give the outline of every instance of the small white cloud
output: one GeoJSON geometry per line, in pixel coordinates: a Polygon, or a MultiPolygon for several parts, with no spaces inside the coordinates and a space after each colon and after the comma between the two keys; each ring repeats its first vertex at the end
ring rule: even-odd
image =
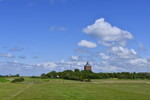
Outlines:
{"type": "Polygon", "coordinates": [[[0,57],[9,58],[15,58],[15,56],[13,54],[9,53],[5,54],[0,54],[0,57]]]}
{"type": "Polygon", "coordinates": [[[16,60],[12,60],[14,61],[8,61],[8,63],[18,63],[18,61],[16,60]]]}
{"type": "Polygon", "coordinates": [[[130,60],[130,63],[135,65],[139,65],[137,66],[142,65],[147,65],[145,64],[149,63],[147,59],[141,58],[135,58],[137,59],[130,60]]]}
{"type": "Polygon", "coordinates": [[[78,46],[90,48],[96,48],[98,46],[93,42],[85,40],[81,40],[78,44],[78,46]]]}
{"type": "Polygon", "coordinates": [[[13,52],[18,52],[24,50],[24,48],[16,47],[13,48],[8,51],[13,52]]]}
{"type": "Polygon", "coordinates": [[[51,69],[51,70],[58,66],[56,63],[52,62],[46,62],[48,63],[43,63],[39,65],[43,65],[45,69],[51,69]]]}
{"type": "Polygon", "coordinates": [[[133,49],[130,50],[133,55],[137,55],[137,52],[133,49]]]}
{"type": "Polygon", "coordinates": [[[144,51],[146,51],[146,49],[142,43],[139,43],[139,50],[144,51]]]}
{"type": "Polygon", "coordinates": [[[30,58],[36,59],[39,58],[38,56],[34,56],[30,58]]]}
{"type": "Polygon", "coordinates": [[[64,63],[66,61],[63,59],[59,62],[64,63]]]}
{"type": "Polygon", "coordinates": [[[65,31],[68,30],[64,27],[61,27],[53,26],[51,28],[50,26],[50,31],[65,31]]]}
{"type": "Polygon", "coordinates": [[[26,57],[24,56],[19,56],[20,59],[26,59],[26,57]]]}
{"type": "Polygon", "coordinates": [[[89,52],[87,49],[79,48],[74,51],[77,53],[85,53],[89,52]]]}
{"type": "Polygon", "coordinates": [[[102,59],[105,60],[109,59],[110,57],[104,54],[105,53],[101,53],[99,54],[102,59]]]}
{"type": "Polygon", "coordinates": [[[71,60],[75,61],[79,60],[79,57],[77,56],[71,56],[71,60]]]}

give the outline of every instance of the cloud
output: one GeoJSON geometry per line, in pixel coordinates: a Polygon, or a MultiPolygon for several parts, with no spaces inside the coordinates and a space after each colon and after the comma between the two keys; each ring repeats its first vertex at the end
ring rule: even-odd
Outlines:
{"type": "Polygon", "coordinates": [[[38,56],[34,56],[31,58],[35,59],[40,58],[38,56]]]}
{"type": "MultiPolygon", "coordinates": [[[[111,47],[109,50],[104,53],[100,53],[99,55],[102,59],[102,61],[100,62],[102,62],[101,66],[104,66],[104,68],[115,66],[116,69],[117,67],[117,70],[114,70],[114,72],[119,71],[134,72],[150,72],[150,63],[148,59],[139,57],[137,53],[134,49],[130,49],[123,47],[111,47]],[[109,55],[106,55],[107,54],[109,55]]],[[[109,71],[108,69],[107,71],[109,71]]]]}
{"type": "Polygon", "coordinates": [[[15,58],[15,56],[13,54],[9,53],[5,54],[0,54],[0,57],[7,58],[15,58]]]}
{"type": "MultiPolygon", "coordinates": [[[[136,72],[150,72],[150,60],[145,58],[140,57],[139,53],[135,50],[132,48],[128,48],[127,44],[126,43],[130,40],[134,39],[131,33],[125,30],[119,28],[115,26],[113,26],[109,23],[104,20],[104,18],[99,18],[101,19],[96,20],[94,24],[88,26],[83,29],[83,32],[89,35],[94,37],[98,42],[99,43],[105,47],[102,51],[100,48],[99,52],[93,52],[97,55],[92,56],[94,55],[88,56],[92,59],[93,58],[94,60],[88,60],[93,63],[94,69],[94,71],[103,72],[115,72],[119,71],[136,72]],[[98,58],[100,57],[101,59],[98,58]]],[[[87,46],[85,42],[86,40],[82,41],[77,44],[80,46],[84,46],[85,47],[87,46]],[[79,45],[79,43],[80,43],[82,44],[79,45]]],[[[138,46],[142,49],[144,49],[144,46],[141,44],[138,46]]]]}
{"type": "Polygon", "coordinates": [[[126,40],[130,40],[134,38],[133,37],[130,32],[123,30],[115,26],[112,26],[110,23],[106,22],[104,18],[99,18],[101,19],[96,20],[94,24],[90,25],[83,29],[83,33],[84,31],[85,33],[93,36],[98,38],[99,39],[101,44],[105,46],[110,46],[115,44],[124,45],[125,45],[126,41],[126,40]]]}
{"type": "Polygon", "coordinates": [[[13,48],[8,51],[13,52],[18,52],[24,50],[24,48],[16,47],[13,48]]]}
{"type": "Polygon", "coordinates": [[[58,71],[71,70],[75,70],[73,69],[77,68],[81,70],[83,70],[84,66],[87,63],[85,62],[64,62],[66,61],[62,62],[61,61],[59,62],[46,62],[38,64],[28,64],[17,62],[9,61],[11,62],[0,62],[0,67],[1,75],[4,74],[2,75],[7,74],[18,74],[31,76],[32,75],[41,75],[43,73],[47,73],[51,71],[58,71]],[[3,71],[4,70],[6,71],[3,71]]]}
{"type": "Polygon", "coordinates": [[[110,57],[104,54],[105,53],[100,53],[99,56],[104,60],[110,59],[108,58],[110,57]]]}
{"type": "Polygon", "coordinates": [[[144,58],[142,58],[135,56],[131,58],[129,57],[120,56],[116,56],[110,55],[102,54],[100,55],[102,59],[101,61],[101,65],[99,62],[98,66],[99,65],[97,69],[98,71],[111,72],[150,72],[150,61],[149,63],[148,59],[144,58]],[[113,69],[112,71],[110,70],[113,69]]]}
{"type": "Polygon", "coordinates": [[[78,46],[89,48],[96,48],[98,46],[93,42],[85,40],[81,40],[78,44],[78,46]]]}
{"type": "Polygon", "coordinates": [[[17,61],[18,62],[10,61],[8,62],[0,62],[0,69],[1,75],[16,74],[27,75],[25,76],[32,75],[39,75],[44,72],[48,72],[42,67],[44,66],[38,66],[34,64],[30,64],[20,63],[17,61]]]}
{"type": "Polygon", "coordinates": [[[1,75],[10,74],[18,74],[31,76],[32,75],[41,75],[43,73],[47,73],[51,71],[60,71],[69,70],[73,70],[77,68],[81,70],[85,69],[84,68],[84,64],[85,66],[86,62],[81,62],[67,61],[51,62],[47,62],[36,64],[29,64],[21,63],[17,61],[11,61],[7,62],[0,62],[0,69],[1,75]]]}
{"type": "Polygon", "coordinates": [[[65,3],[69,0],[49,0],[50,4],[52,5],[58,3],[65,3]]]}
{"type": "Polygon", "coordinates": [[[79,59],[79,57],[77,56],[71,56],[71,60],[74,61],[78,61],[79,59]]]}
{"type": "Polygon", "coordinates": [[[130,50],[127,48],[125,48],[120,46],[116,47],[114,46],[109,49],[109,53],[113,55],[114,56],[116,56],[120,58],[135,58],[137,54],[137,53],[134,49],[130,49],[130,50]]]}
{"type": "MultiPolygon", "coordinates": [[[[99,40],[98,41],[105,47],[102,51],[101,48],[96,48],[99,49],[99,52],[94,52],[92,55],[91,52],[86,54],[86,57],[85,55],[81,56],[71,56],[71,59],[68,61],[64,61],[64,60],[56,62],[46,62],[34,64],[26,64],[18,62],[13,61],[9,62],[0,62],[0,70],[1,74],[16,74],[18,73],[22,75],[39,75],[42,73],[46,73],[52,71],[56,71],[73,70],[76,68],[83,70],[85,65],[88,60],[92,66],[92,71],[97,72],[150,72],[150,59],[148,59],[140,57],[136,50],[127,46],[126,43],[129,40],[133,39],[133,38],[132,34],[117,27],[113,26],[102,18],[97,20],[94,24],[87,27],[82,30],[87,34],[94,36],[97,36],[94,38],[99,40]]],[[[78,46],[89,48],[95,48],[99,46],[95,43],[90,41],[85,40],[81,40],[78,44],[78,46]]],[[[14,56],[10,53],[8,54],[0,54],[0,57],[13,58],[14,56]]],[[[86,52],[86,49],[80,49],[79,51],[85,50],[86,52]]],[[[31,58],[38,58],[38,56],[35,56],[31,58]]]]}
{"type": "Polygon", "coordinates": [[[18,63],[18,61],[16,60],[11,60],[13,61],[9,61],[6,63],[18,63]]]}
{"type": "Polygon", "coordinates": [[[26,57],[24,56],[19,56],[20,59],[26,59],[26,57]]]}
{"type": "Polygon", "coordinates": [[[146,51],[146,49],[142,43],[139,43],[139,50],[142,51],[146,51]]]}
{"type": "Polygon", "coordinates": [[[79,53],[85,53],[89,52],[87,49],[79,48],[74,50],[76,51],[74,52],[79,53]]]}
{"type": "Polygon", "coordinates": [[[61,27],[53,26],[51,28],[50,26],[50,31],[65,31],[68,30],[64,27],[61,27]]]}
{"type": "Polygon", "coordinates": [[[43,69],[47,69],[54,70],[58,65],[56,63],[52,62],[48,62],[39,64],[36,65],[41,66],[41,65],[45,68],[43,69]]]}
{"type": "Polygon", "coordinates": [[[77,68],[81,70],[85,69],[84,68],[84,64],[85,66],[86,62],[82,62],[78,61],[77,62],[71,61],[66,61],[62,62],[55,62],[57,65],[58,66],[54,69],[59,71],[70,70],[75,70],[73,69],[77,68]]]}
{"type": "MultiPolygon", "coordinates": [[[[84,70],[84,66],[86,63],[86,61],[67,61],[51,62],[47,62],[36,64],[29,64],[21,63],[17,61],[12,61],[8,62],[0,62],[0,70],[1,74],[13,74],[30,75],[41,75],[43,73],[47,73],[51,71],[60,71],[69,70],[73,70],[77,68],[81,70],[84,70]]],[[[106,58],[108,59],[103,59],[103,61],[96,62],[92,61],[89,62],[92,67],[92,71],[97,72],[136,72],[150,72],[150,61],[149,63],[148,59],[138,58],[130,59],[119,59],[115,57],[116,58],[111,57],[107,58],[104,54],[100,54],[106,58]]]]}

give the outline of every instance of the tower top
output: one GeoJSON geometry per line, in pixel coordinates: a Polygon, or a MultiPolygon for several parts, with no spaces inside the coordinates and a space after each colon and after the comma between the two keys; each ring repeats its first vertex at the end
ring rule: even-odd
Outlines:
{"type": "Polygon", "coordinates": [[[87,62],[85,66],[84,67],[85,72],[87,70],[91,70],[91,65],[87,62]]]}
{"type": "Polygon", "coordinates": [[[90,66],[89,62],[87,62],[85,66],[90,66]]]}

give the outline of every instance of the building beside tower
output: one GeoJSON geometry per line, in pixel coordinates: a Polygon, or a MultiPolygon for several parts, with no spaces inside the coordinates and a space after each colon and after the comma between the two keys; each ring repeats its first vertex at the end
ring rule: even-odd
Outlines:
{"type": "Polygon", "coordinates": [[[87,62],[85,66],[84,67],[84,71],[90,70],[91,72],[91,65],[87,62]]]}

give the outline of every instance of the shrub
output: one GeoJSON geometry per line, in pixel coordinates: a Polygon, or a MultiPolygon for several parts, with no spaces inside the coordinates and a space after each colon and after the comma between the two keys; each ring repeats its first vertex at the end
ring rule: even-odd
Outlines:
{"type": "Polygon", "coordinates": [[[83,81],[87,82],[91,82],[91,80],[89,79],[84,79],[83,81]]]}
{"type": "Polygon", "coordinates": [[[13,83],[19,82],[23,82],[24,80],[24,78],[22,77],[18,78],[17,78],[11,81],[13,83]]]}

